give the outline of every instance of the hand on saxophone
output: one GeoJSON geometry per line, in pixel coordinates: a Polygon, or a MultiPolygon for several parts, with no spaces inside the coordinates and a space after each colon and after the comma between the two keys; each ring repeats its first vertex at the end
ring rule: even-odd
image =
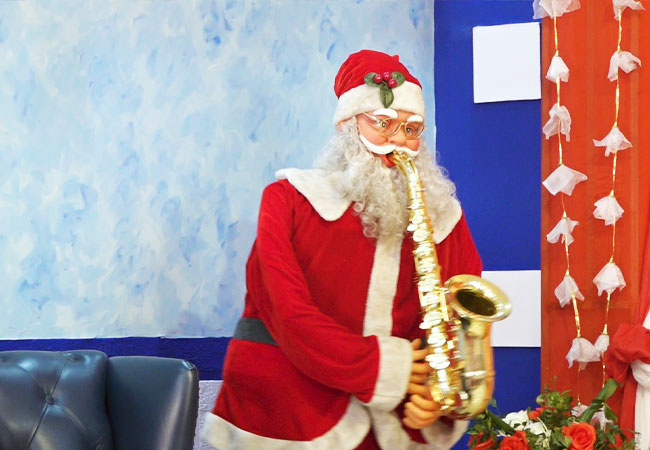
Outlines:
{"type": "Polygon", "coordinates": [[[420,429],[428,426],[435,422],[441,415],[438,403],[433,401],[427,384],[427,380],[430,369],[429,364],[422,362],[428,353],[428,348],[421,349],[421,339],[416,339],[411,342],[413,353],[413,361],[412,370],[407,391],[410,396],[409,400],[405,405],[404,411],[405,416],[402,420],[405,425],[414,429],[420,429]]]}

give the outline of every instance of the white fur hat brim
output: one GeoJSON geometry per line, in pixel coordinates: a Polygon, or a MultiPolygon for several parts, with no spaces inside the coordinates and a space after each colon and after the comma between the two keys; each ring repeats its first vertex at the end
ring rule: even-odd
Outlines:
{"type": "MultiPolygon", "coordinates": [[[[335,125],[342,121],[364,112],[369,112],[385,108],[380,99],[379,88],[364,84],[351,89],[344,93],[339,98],[333,121],[335,125]]],[[[422,90],[417,84],[407,81],[406,80],[403,84],[392,89],[394,97],[393,101],[389,107],[394,110],[402,110],[414,113],[425,117],[425,108],[422,90]]]]}

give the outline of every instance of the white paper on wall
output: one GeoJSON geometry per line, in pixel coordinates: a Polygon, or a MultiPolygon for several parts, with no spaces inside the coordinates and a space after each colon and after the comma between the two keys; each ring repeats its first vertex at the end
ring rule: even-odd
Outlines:
{"type": "Polygon", "coordinates": [[[541,99],[540,34],[539,22],[473,27],[473,60],[474,102],[479,103],[505,101],[541,99]]]}

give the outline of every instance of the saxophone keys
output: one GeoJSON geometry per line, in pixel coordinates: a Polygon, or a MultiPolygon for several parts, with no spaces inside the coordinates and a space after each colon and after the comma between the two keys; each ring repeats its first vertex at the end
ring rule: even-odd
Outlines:
{"type": "Polygon", "coordinates": [[[425,273],[429,273],[433,271],[436,265],[434,259],[431,257],[426,257],[419,259],[417,263],[419,271],[425,273]]]}
{"type": "Polygon", "coordinates": [[[449,358],[444,354],[437,354],[433,353],[435,354],[430,354],[425,357],[425,359],[434,370],[439,370],[446,369],[450,364],[449,358]]]}
{"type": "Polygon", "coordinates": [[[407,231],[412,232],[414,232],[417,228],[417,224],[413,222],[411,222],[407,227],[407,231]]]}
{"type": "Polygon", "coordinates": [[[437,348],[443,346],[446,342],[446,337],[443,335],[439,333],[432,333],[429,337],[427,341],[429,345],[437,348]]]}
{"type": "MultiPolygon", "coordinates": [[[[429,292],[422,297],[422,302],[421,302],[423,307],[430,307],[434,308],[438,306],[439,302],[438,298],[437,297],[434,293],[430,292],[429,292]]],[[[426,315],[434,313],[432,312],[428,312],[426,315]]],[[[435,313],[439,314],[437,311],[435,313]]]]}
{"type": "Polygon", "coordinates": [[[429,233],[426,229],[422,228],[419,228],[413,232],[413,239],[414,241],[419,243],[424,241],[429,237],[429,233]]]}

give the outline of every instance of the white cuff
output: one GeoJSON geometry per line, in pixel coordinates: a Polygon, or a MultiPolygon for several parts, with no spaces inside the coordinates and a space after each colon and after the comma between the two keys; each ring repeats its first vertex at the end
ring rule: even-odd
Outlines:
{"type": "Polygon", "coordinates": [[[467,429],[469,422],[462,420],[454,420],[452,427],[438,420],[431,425],[421,430],[423,436],[428,443],[433,444],[433,448],[438,449],[447,449],[452,447],[464,434],[467,429]]]}
{"type": "Polygon", "coordinates": [[[408,340],[391,336],[377,336],[380,354],[379,370],[377,379],[371,400],[364,404],[370,408],[385,411],[393,410],[403,399],[406,393],[412,368],[412,350],[410,342],[408,340]]]}

